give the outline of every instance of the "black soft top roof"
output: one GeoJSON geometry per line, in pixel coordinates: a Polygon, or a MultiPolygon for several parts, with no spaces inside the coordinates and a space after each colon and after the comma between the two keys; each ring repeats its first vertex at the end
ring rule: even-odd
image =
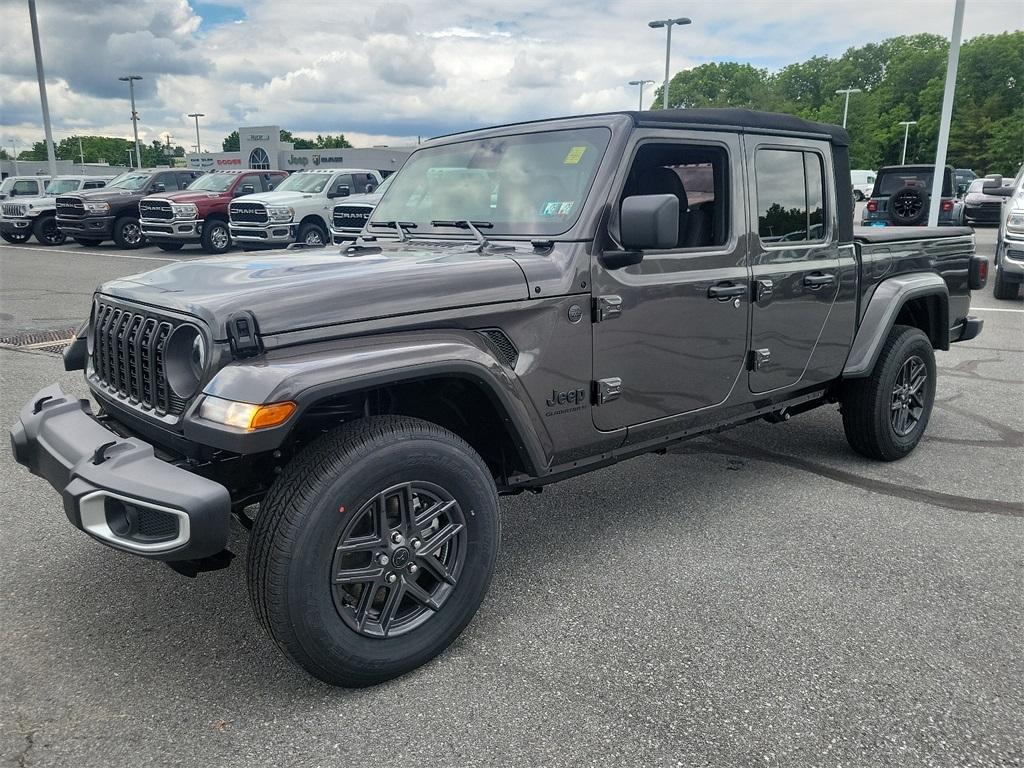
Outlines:
{"type": "Polygon", "coordinates": [[[632,111],[623,113],[630,115],[636,125],[666,125],[723,128],[740,132],[765,132],[789,135],[825,137],[833,144],[839,146],[849,146],[849,136],[845,129],[836,125],[810,121],[792,115],[739,108],[697,108],[644,111],[632,111]]]}

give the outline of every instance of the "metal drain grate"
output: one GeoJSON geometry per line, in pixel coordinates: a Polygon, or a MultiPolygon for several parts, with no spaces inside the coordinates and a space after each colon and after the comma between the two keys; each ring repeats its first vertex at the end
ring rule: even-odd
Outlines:
{"type": "Polygon", "coordinates": [[[78,330],[77,326],[53,330],[27,332],[10,336],[0,336],[0,347],[15,348],[59,354],[73,341],[78,330]]]}

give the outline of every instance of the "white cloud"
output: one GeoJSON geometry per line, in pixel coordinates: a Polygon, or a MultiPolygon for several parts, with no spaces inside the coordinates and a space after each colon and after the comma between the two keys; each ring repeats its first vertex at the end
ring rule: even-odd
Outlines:
{"type": "MultiPolygon", "coordinates": [[[[353,3],[319,0],[301,2],[217,0],[215,4],[239,7],[245,17],[236,23],[209,24],[184,0],[109,0],[105,3],[47,0],[38,6],[52,117],[57,132],[91,132],[130,136],[126,87],[116,77],[130,71],[145,76],[137,91],[141,135],[148,140],[170,131],[181,144],[191,145],[194,128],[186,113],[204,111],[203,144],[213,147],[238,125],[278,123],[300,136],[343,132],[358,143],[408,143],[417,137],[489,124],[570,113],[634,108],[637,90],[626,82],[639,78],[661,79],[664,65],[664,31],[648,29],[646,21],[666,14],[663,0],[582,0],[573,4],[551,0],[490,0],[353,3]]],[[[690,0],[681,8],[694,22],[673,34],[673,70],[712,60],[738,60],[773,69],[818,54],[838,55],[848,47],[903,34],[926,32],[949,34],[953,0],[909,0],[876,13],[855,2],[807,2],[690,0]]],[[[26,7],[22,0],[0,0],[0,135],[28,143],[42,134],[26,7]]],[[[965,23],[966,37],[1021,27],[1022,13],[1016,0],[971,0],[965,23]]]]}

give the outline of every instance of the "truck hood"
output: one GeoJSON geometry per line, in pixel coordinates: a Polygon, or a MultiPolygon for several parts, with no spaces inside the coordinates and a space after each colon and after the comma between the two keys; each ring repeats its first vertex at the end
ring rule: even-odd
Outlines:
{"type": "Polygon", "coordinates": [[[177,262],[156,270],[107,282],[99,291],[110,296],[194,315],[207,323],[218,339],[226,338],[225,322],[234,311],[249,310],[255,315],[260,333],[266,335],[399,315],[493,303],[529,299],[526,277],[516,261],[500,253],[477,253],[472,245],[438,248],[395,244],[350,257],[334,248],[262,252],[177,262]]]}
{"type": "Polygon", "coordinates": [[[197,190],[182,190],[163,193],[157,193],[150,195],[144,199],[158,199],[167,200],[177,203],[191,203],[228,197],[228,193],[220,193],[197,190]]]}
{"type": "Polygon", "coordinates": [[[291,191],[257,193],[246,195],[241,199],[248,203],[251,202],[261,203],[269,206],[287,206],[294,205],[313,198],[323,197],[322,193],[314,194],[291,191]]]}

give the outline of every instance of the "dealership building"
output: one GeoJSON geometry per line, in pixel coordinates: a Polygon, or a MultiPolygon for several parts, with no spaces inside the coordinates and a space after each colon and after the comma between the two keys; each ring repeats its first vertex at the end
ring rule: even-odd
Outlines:
{"type": "Polygon", "coordinates": [[[296,171],[306,169],[343,167],[376,170],[385,176],[397,170],[402,166],[415,147],[385,147],[330,149],[296,150],[293,144],[280,141],[280,126],[239,127],[239,151],[191,153],[186,154],[185,161],[187,167],[205,171],[241,168],[296,171]]]}

